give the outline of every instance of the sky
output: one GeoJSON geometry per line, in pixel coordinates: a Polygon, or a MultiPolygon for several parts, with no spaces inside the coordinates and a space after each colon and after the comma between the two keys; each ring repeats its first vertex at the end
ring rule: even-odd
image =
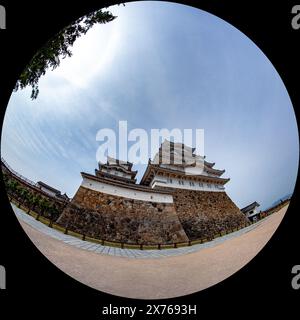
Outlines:
{"type": "MultiPolygon", "coordinates": [[[[95,139],[99,130],[105,128],[117,129],[119,120],[128,120],[128,129],[142,128],[149,132],[153,128],[204,129],[206,160],[216,163],[215,168],[227,170],[223,176],[231,179],[226,186],[227,193],[240,208],[254,201],[260,202],[262,209],[270,205],[279,198],[293,192],[297,175],[299,150],[297,125],[292,105],[286,89],[280,77],[269,60],[253,42],[237,29],[218,17],[192,7],[172,3],[147,1],[111,7],[109,10],[118,18],[105,25],[96,25],[87,34],[76,41],[72,49],[73,57],[62,60],[60,67],[53,71],[49,70],[40,81],[40,93],[35,101],[30,100],[30,88],[12,94],[5,116],[1,139],[1,155],[12,168],[33,181],[43,181],[73,197],[81,182],[81,171],[92,173],[97,166],[96,153],[101,143],[95,139]]],[[[134,165],[140,180],[146,165],[134,165]]]]}

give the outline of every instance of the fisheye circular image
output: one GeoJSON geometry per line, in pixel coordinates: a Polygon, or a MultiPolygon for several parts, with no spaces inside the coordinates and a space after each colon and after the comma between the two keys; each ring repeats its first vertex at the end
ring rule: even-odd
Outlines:
{"type": "Polygon", "coordinates": [[[19,77],[7,108],[2,129],[1,160],[3,178],[13,211],[25,232],[40,252],[62,271],[85,285],[113,295],[138,299],[158,299],[179,297],[206,289],[224,280],[238,271],[257,255],[276,231],[288,208],[297,178],[299,148],[297,123],[289,95],[278,73],[265,55],[247,36],[225,21],[207,12],[185,5],[160,1],[138,1],[98,10],[78,19],[55,35],[35,55],[19,77]]]}

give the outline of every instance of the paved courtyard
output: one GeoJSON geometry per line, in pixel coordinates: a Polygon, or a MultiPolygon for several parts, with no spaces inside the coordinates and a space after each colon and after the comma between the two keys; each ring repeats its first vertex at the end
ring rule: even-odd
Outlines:
{"type": "Polygon", "coordinates": [[[260,251],[270,238],[280,223],[288,206],[263,220],[246,228],[207,243],[175,249],[155,250],[141,250],[113,248],[81,240],[48,227],[12,205],[15,212],[22,226],[33,242],[44,255],[59,268],[77,280],[99,290],[113,294],[132,298],[151,299],[168,298],[187,294],[204,289],[221,281],[237,271],[254,257],[260,251]]]}

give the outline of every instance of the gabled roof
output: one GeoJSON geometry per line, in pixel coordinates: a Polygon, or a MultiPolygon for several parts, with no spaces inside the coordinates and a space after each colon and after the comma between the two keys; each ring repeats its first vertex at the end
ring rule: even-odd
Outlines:
{"type": "Polygon", "coordinates": [[[107,161],[106,165],[116,165],[128,168],[130,171],[133,165],[133,163],[126,161],[120,160],[109,156],[107,157],[107,161]]]}
{"type": "Polygon", "coordinates": [[[248,212],[248,211],[252,210],[256,207],[258,207],[261,205],[255,201],[255,202],[252,203],[245,207],[241,209],[240,210],[244,213],[248,212]]]}
{"type": "Polygon", "coordinates": [[[182,143],[175,142],[165,139],[161,144],[159,148],[160,149],[164,148],[167,145],[169,145],[171,149],[191,149],[193,153],[194,152],[196,148],[187,146],[186,144],[182,143]]]}
{"type": "Polygon", "coordinates": [[[137,173],[137,171],[133,171],[122,166],[116,165],[118,164],[111,165],[103,164],[99,164],[99,170],[96,170],[96,172],[100,171],[101,172],[103,168],[112,169],[112,168],[118,171],[121,171],[132,176],[135,176],[137,173]]]}
{"type": "Polygon", "coordinates": [[[55,194],[59,194],[60,196],[61,192],[60,191],[52,187],[41,181],[38,181],[37,183],[38,185],[47,189],[50,191],[54,192],[55,194]]]}
{"type": "Polygon", "coordinates": [[[218,176],[222,176],[220,175],[224,174],[225,170],[221,170],[210,167],[205,166],[205,171],[209,173],[214,174],[218,176]]]}
{"type": "Polygon", "coordinates": [[[159,173],[160,174],[162,173],[170,175],[175,175],[181,178],[189,178],[189,179],[193,178],[197,180],[200,180],[215,183],[219,183],[223,185],[227,183],[231,179],[227,178],[216,177],[204,175],[196,175],[186,174],[185,171],[175,170],[170,168],[166,168],[162,167],[159,165],[149,163],[140,182],[140,184],[147,185],[149,185],[154,175],[159,173]]]}
{"type": "Polygon", "coordinates": [[[204,156],[196,155],[195,152],[196,148],[192,147],[180,142],[174,142],[166,139],[161,144],[158,151],[153,158],[152,163],[155,164],[169,164],[173,166],[181,167],[196,166],[200,159],[201,163],[205,157],[204,156]]]}
{"type": "Polygon", "coordinates": [[[125,181],[131,183],[136,183],[135,175],[136,176],[137,175],[137,171],[132,171],[132,166],[133,164],[127,161],[127,162],[107,156],[107,162],[105,163],[98,162],[99,167],[100,168],[95,170],[95,175],[98,177],[107,178],[111,178],[117,180],[125,181]],[[116,172],[120,172],[124,173],[130,177],[119,176],[121,175],[116,174],[116,172]]]}
{"type": "Polygon", "coordinates": [[[128,183],[136,183],[136,179],[135,176],[136,174],[132,172],[131,176],[130,178],[126,177],[120,176],[113,174],[101,171],[96,169],[95,172],[95,176],[99,177],[100,178],[111,178],[109,179],[124,181],[128,183]]]}
{"type": "Polygon", "coordinates": [[[214,163],[212,163],[205,160],[204,162],[205,166],[209,167],[210,168],[214,168],[212,167],[216,164],[214,163]]]}

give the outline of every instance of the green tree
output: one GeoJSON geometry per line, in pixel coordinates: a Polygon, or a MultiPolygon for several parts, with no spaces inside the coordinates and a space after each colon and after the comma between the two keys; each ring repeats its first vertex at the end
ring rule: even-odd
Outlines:
{"type": "Polygon", "coordinates": [[[50,216],[50,220],[52,221],[56,220],[56,219],[58,215],[58,210],[55,205],[56,204],[51,203],[48,209],[49,215],[50,216]]]}
{"type": "Polygon", "coordinates": [[[7,191],[12,194],[14,195],[16,191],[18,184],[15,180],[11,179],[8,179],[6,186],[7,187],[7,191]]]}
{"type": "Polygon", "coordinates": [[[41,211],[41,213],[43,216],[48,205],[48,201],[44,198],[42,197],[40,200],[39,204],[41,211]]]}
{"type": "Polygon", "coordinates": [[[26,204],[29,198],[29,191],[24,187],[20,187],[20,191],[19,194],[21,199],[20,202],[24,205],[26,206],[26,204]]]}
{"type": "Polygon", "coordinates": [[[28,203],[27,207],[28,209],[28,213],[32,210],[33,210],[36,197],[35,193],[31,191],[30,190],[28,197],[28,203]]]}
{"type": "Polygon", "coordinates": [[[52,68],[52,71],[60,65],[60,60],[73,55],[70,49],[78,37],[87,33],[90,28],[99,23],[102,24],[108,23],[116,18],[110,11],[102,11],[101,9],[88,14],[78,19],[73,23],[62,30],[55,36],[48,41],[44,47],[43,47],[37,52],[21,74],[15,86],[15,91],[22,89],[28,86],[32,87],[31,99],[36,99],[39,92],[38,83],[41,76],[45,75],[48,68],[52,68]]]}
{"type": "Polygon", "coordinates": [[[44,216],[45,211],[47,207],[47,200],[43,197],[39,197],[38,206],[39,207],[38,214],[36,218],[36,220],[39,220],[40,216],[44,216]]]}
{"type": "Polygon", "coordinates": [[[37,195],[34,201],[34,206],[32,210],[35,211],[40,214],[41,210],[40,205],[42,198],[40,195],[37,195]]]}
{"type": "Polygon", "coordinates": [[[32,210],[34,211],[36,207],[36,206],[39,202],[39,199],[37,195],[33,194],[32,193],[31,204],[31,210],[32,210]]]}

